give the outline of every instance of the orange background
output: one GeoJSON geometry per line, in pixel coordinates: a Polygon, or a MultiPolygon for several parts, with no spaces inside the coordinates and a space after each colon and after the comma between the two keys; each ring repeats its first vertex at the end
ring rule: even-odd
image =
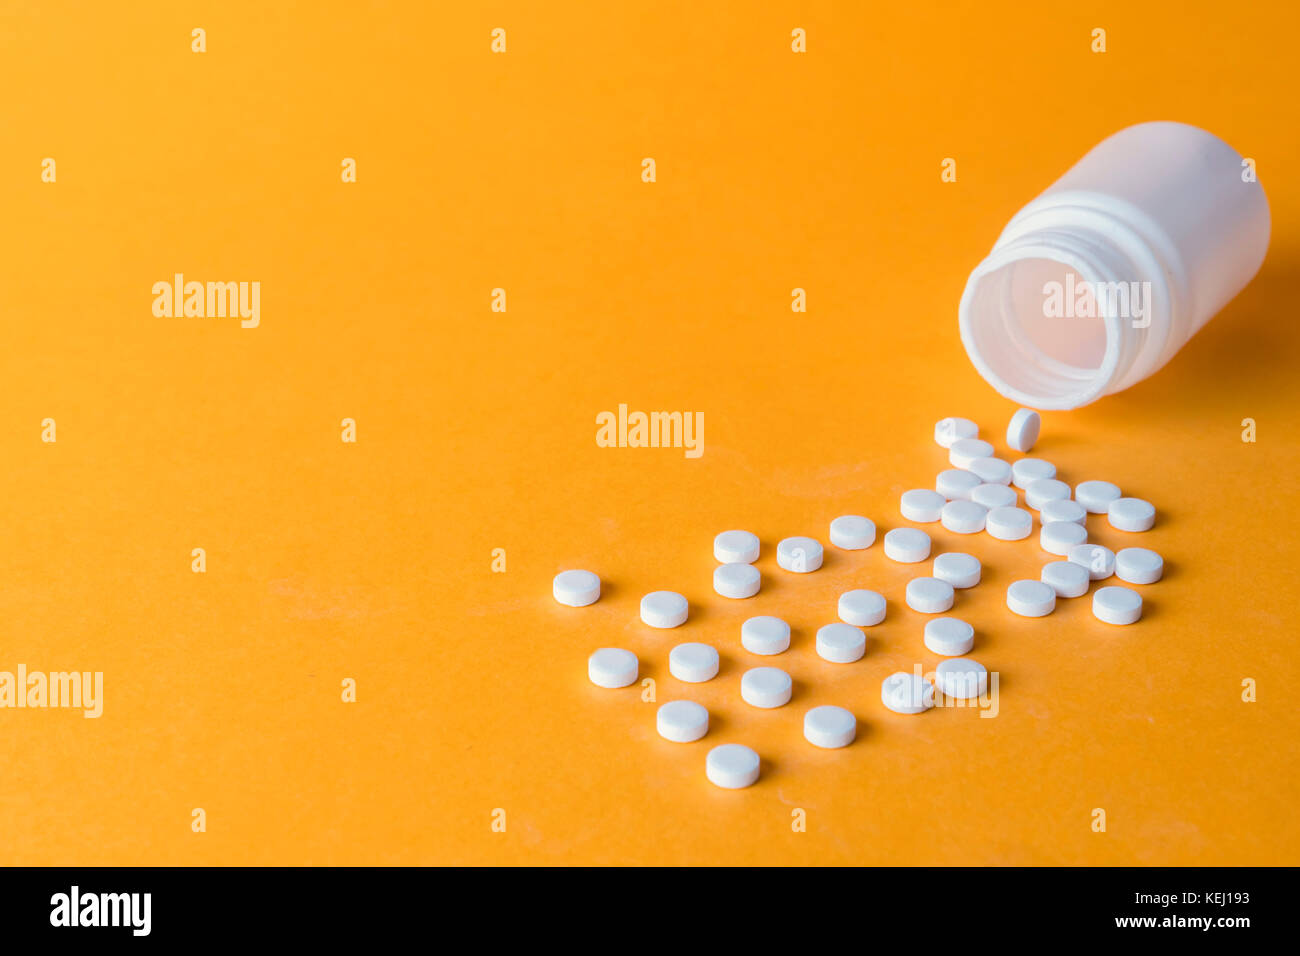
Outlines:
{"type": "MultiPolygon", "coordinates": [[[[1294,88],[1296,15],[1280,3],[871,5],[843,2],[469,3],[4,3],[0,151],[4,542],[0,549],[0,670],[103,670],[104,712],[0,710],[0,861],[19,864],[666,863],[1292,863],[1298,854],[1294,492],[1296,487],[1300,120],[1294,88]],[[1109,132],[1152,118],[1207,127],[1256,160],[1274,215],[1271,251],[1258,279],[1163,371],[1140,386],[1076,412],[1047,414],[1038,452],[1071,480],[1105,477],[1158,504],[1159,526],[1140,540],[1168,560],[1138,627],[1103,626],[1077,598],[1041,621],[1013,617],[1003,591],[1047,559],[1036,545],[935,533],[936,551],[964,547],[985,560],[985,581],[954,609],[978,628],[974,657],[1001,674],[999,717],[948,709],[906,718],[883,710],[879,682],[893,670],[935,665],[901,589],[922,568],[840,551],[808,578],[775,569],[774,542],[852,512],[898,527],[897,496],[948,465],[930,430],[946,414],[975,418],[999,448],[1012,407],[979,378],[961,350],[954,315],[964,280],[1011,214],[1109,132]],[[662,701],[688,695],[711,707],[715,727],[703,742],[678,746],[655,736],[653,704],[587,683],[586,655],[602,644],[636,650],[662,701]],[[739,701],[741,620],[765,612],[791,620],[795,701],[763,713],[739,701]],[[179,271],[194,279],[262,282],[262,326],[246,331],[234,319],[154,318],[151,285],[179,271]],[[595,446],[595,414],[618,407],[704,412],[704,454],[595,446]],[[815,657],[812,637],[850,586],[882,590],[891,609],[857,665],[831,665],[815,657]],[[712,535],[735,526],[761,535],[764,591],[742,603],[711,593],[712,535]],[[725,740],[753,745],[765,760],[757,786],[725,793],[704,780],[705,751],[725,740]],[[845,751],[817,751],[801,739],[802,712],[821,702],[849,706],[860,718],[860,739],[845,751]],[[724,670],[711,684],[684,686],[667,674],[668,648],[685,639],[718,645],[724,670]],[[665,587],[688,595],[694,614],[680,631],[654,632],[637,620],[640,594],[665,587]],[[550,578],[567,566],[593,569],[606,584],[599,604],[575,611],[552,601],[550,578]],[[1108,52],[1090,53],[1090,30],[1108,30],[1108,52]],[[507,289],[508,313],[489,311],[492,288],[507,289]],[[808,53],[790,53],[792,28],[807,30],[808,53]],[[790,312],[792,288],[807,289],[808,313],[790,312]],[[496,26],[507,29],[508,54],[488,50],[496,26]],[[207,574],[190,572],[193,547],[207,549],[207,574]],[[346,156],[358,159],[358,183],[339,181],[346,156]],[[358,443],[340,442],[342,418],[357,420],[358,443]],[[1241,442],[1242,418],[1258,420],[1258,443],[1241,442]],[[958,182],[940,182],[942,158],[957,159],[958,182]],[[40,182],[42,158],[57,159],[57,183],[40,182]],[[507,573],[491,573],[491,549],[506,548],[507,573]],[[206,28],[208,53],[190,51],[194,26],[206,28]],[[57,420],[57,444],[39,440],[44,417],[57,420]],[[640,182],[645,156],[657,159],[658,182],[640,182]],[[791,809],[807,810],[807,833],[791,832],[791,809]],[[340,702],[345,677],[357,680],[358,703],[340,702]],[[1241,702],[1242,679],[1258,681],[1258,702],[1241,702]],[[191,832],[192,808],[206,809],[207,832],[191,832]],[[1092,832],[1092,808],[1107,810],[1107,833],[1092,832]]],[[[1133,539],[1091,518],[1094,540],[1120,547],[1133,539]]]]}

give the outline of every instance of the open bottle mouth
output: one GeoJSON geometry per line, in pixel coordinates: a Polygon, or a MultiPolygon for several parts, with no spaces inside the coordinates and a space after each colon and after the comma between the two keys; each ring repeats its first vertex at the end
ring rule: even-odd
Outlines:
{"type": "Polygon", "coordinates": [[[1081,406],[1105,394],[1115,376],[1121,348],[1121,330],[1102,270],[1083,256],[1052,244],[1026,246],[1019,244],[994,251],[970,276],[959,307],[959,323],[963,343],[981,375],[1003,395],[1027,406],[1045,409],[1066,409],[1081,406]]]}

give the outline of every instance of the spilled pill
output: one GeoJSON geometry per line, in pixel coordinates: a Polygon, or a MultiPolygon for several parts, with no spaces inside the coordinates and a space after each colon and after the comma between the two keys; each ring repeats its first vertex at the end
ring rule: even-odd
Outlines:
{"type": "Polygon", "coordinates": [[[1163,573],[1163,559],[1158,553],[1149,549],[1132,547],[1120,550],[1115,556],[1115,574],[1123,581],[1138,584],[1150,584],[1160,580],[1163,573]]]}
{"type": "Polygon", "coordinates": [[[975,487],[970,494],[970,500],[990,510],[1002,507],[1013,507],[1017,505],[1018,498],[1015,490],[1006,485],[991,483],[984,483],[975,487]]]}
{"type": "Polygon", "coordinates": [[[908,582],[905,593],[908,606],[921,613],[934,614],[950,610],[954,600],[954,590],[951,584],[934,577],[919,577],[908,582]]]}
{"type": "Polygon", "coordinates": [[[885,619],[886,612],[886,602],[884,597],[875,591],[864,589],[847,591],[840,595],[837,605],[838,614],[842,621],[856,627],[875,626],[885,619]]]}
{"type": "Polygon", "coordinates": [[[915,563],[926,560],[930,555],[931,540],[928,534],[918,529],[906,528],[896,528],[887,532],[884,538],[884,550],[887,557],[899,563],[915,563]]]}
{"type": "Polygon", "coordinates": [[[1088,480],[1079,483],[1076,487],[1074,497],[1089,513],[1107,514],[1110,503],[1118,499],[1122,496],[1120,488],[1112,483],[1098,480],[1088,480]]]}
{"type": "Polygon", "coordinates": [[[986,529],[989,535],[1000,540],[1012,541],[1027,538],[1032,531],[1033,521],[1032,515],[1027,511],[1018,507],[999,507],[989,511],[986,517],[986,529]]]}
{"type": "Polygon", "coordinates": [[[926,647],[934,653],[945,656],[957,656],[970,652],[974,642],[974,629],[968,622],[954,617],[939,617],[926,622],[923,633],[923,640],[926,647]]]}
{"type": "Polygon", "coordinates": [[[1041,617],[1051,613],[1055,609],[1056,599],[1055,590],[1049,585],[1039,581],[1025,579],[1013,582],[1008,588],[1006,598],[1009,609],[1019,615],[1027,617],[1041,617]]]}
{"type": "Polygon", "coordinates": [[[1006,434],[1006,440],[1009,447],[1020,452],[1029,452],[1038,439],[1041,427],[1041,417],[1037,412],[1030,409],[1021,408],[1014,413],[1009,422],[1006,434]]]}
{"type": "Polygon", "coordinates": [[[742,699],[753,706],[766,709],[781,707],[790,700],[792,689],[792,680],[785,671],[774,667],[758,667],[747,671],[742,675],[741,690],[742,699]]]}
{"type": "Polygon", "coordinates": [[[1140,619],[1142,611],[1142,597],[1136,592],[1129,588],[1117,586],[1100,587],[1094,594],[1092,610],[1095,616],[1104,622],[1116,625],[1129,625],[1140,619]]]}
{"type": "Polygon", "coordinates": [[[556,575],[553,580],[553,595],[555,600],[561,604],[573,607],[587,606],[597,601],[600,595],[600,578],[592,572],[584,570],[565,570],[556,575]]]}
{"type": "Polygon", "coordinates": [[[1084,525],[1087,513],[1084,507],[1079,502],[1066,499],[1054,499],[1044,502],[1040,509],[1040,521],[1045,524],[1054,521],[1068,521],[1084,525]]]}
{"type": "Polygon", "coordinates": [[[1010,463],[995,457],[981,457],[973,460],[963,467],[975,474],[985,483],[996,484],[1006,486],[1010,485],[1012,473],[1010,463]]]}
{"type": "Polygon", "coordinates": [[[1035,480],[1055,478],[1056,469],[1053,464],[1042,459],[1034,458],[1022,458],[1012,463],[1012,483],[1018,488],[1024,489],[1035,480]]]}
{"type": "Polygon", "coordinates": [[[937,491],[926,489],[911,489],[903,493],[900,499],[900,512],[907,520],[925,523],[939,521],[941,510],[947,499],[937,491]]]}
{"type": "Polygon", "coordinates": [[[658,733],[667,740],[684,743],[698,740],[706,735],[709,723],[708,710],[696,702],[683,700],[668,701],[660,706],[657,712],[656,719],[658,733]]]}
{"type": "Polygon", "coordinates": [[[1083,566],[1087,568],[1092,581],[1102,580],[1109,577],[1115,573],[1116,555],[1109,549],[1104,546],[1088,543],[1071,546],[1067,552],[1067,559],[1072,562],[1083,566]]]}
{"type": "Polygon", "coordinates": [[[1069,521],[1053,521],[1042,524],[1040,532],[1040,546],[1050,553],[1061,556],[1066,556],[1070,548],[1087,541],[1087,530],[1083,525],[1069,521]]]}
{"type": "Polygon", "coordinates": [[[949,584],[954,588],[964,589],[973,587],[980,582],[982,568],[979,560],[970,554],[958,552],[948,552],[937,556],[934,560],[932,568],[934,577],[949,584]]]}
{"type": "Polygon", "coordinates": [[[976,438],[965,438],[955,441],[949,448],[949,462],[954,468],[967,469],[973,461],[993,456],[995,449],[989,442],[976,438]]]}
{"type": "Polygon", "coordinates": [[[774,616],[755,616],[743,622],[741,630],[742,646],[751,653],[759,655],[774,655],[782,653],[787,650],[790,644],[791,629],[787,622],[774,616]]]}
{"type": "Polygon", "coordinates": [[[780,540],[777,550],[777,562],[781,568],[796,573],[810,573],[820,568],[823,561],[823,547],[817,540],[808,537],[796,536],[780,540]]]}
{"type": "Polygon", "coordinates": [[[936,491],[947,499],[969,499],[974,488],[984,482],[972,472],[961,469],[948,469],[939,473],[936,478],[936,491]]]}
{"type": "Polygon", "coordinates": [[[760,760],[758,754],[750,748],[739,744],[724,744],[711,749],[706,758],[706,778],[716,786],[726,789],[741,789],[750,786],[759,778],[760,760]]]}
{"type": "Polygon", "coordinates": [[[1110,503],[1107,511],[1109,523],[1118,530],[1133,532],[1142,532],[1150,529],[1154,525],[1155,510],[1152,504],[1142,499],[1134,498],[1118,498],[1110,503]]]}
{"type": "Polygon", "coordinates": [[[941,447],[950,448],[953,443],[959,440],[978,437],[978,426],[972,421],[964,418],[950,417],[938,421],[934,428],[934,439],[941,447]]]}
{"type": "Polygon", "coordinates": [[[674,628],[685,622],[688,615],[688,603],[685,597],[677,592],[665,591],[656,591],[647,594],[641,599],[640,612],[642,621],[651,627],[660,628],[674,628]]]}
{"type": "Polygon", "coordinates": [[[1079,597],[1087,592],[1090,582],[1089,570],[1083,566],[1067,560],[1050,562],[1043,567],[1040,575],[1042,582],[1052,587],[1058,597],[1069,598],[1079,597]]]}
{"type": "Polygon", "coordinates": [[[935,670],[935,685],[946,696],[958,699],[972,699],[987,694],[988,677],[986,668],[978,662],[965,658],[953,658],[939,663],[935,670]]]}
{"type": "Polygon", "coordinates": [[[843,708],[831,705],[823,705],[811,709],[805,714],[804,725],[804,737],[815,746],[830,749],[845,747],[854,740],[856,733],[856,717],[849,711],[843,708]]]}
{"type": "Polygon", "coordinates": [[[719,668],[719,655],[716,649],[709,645],[697,642],[687,642],[673,647],[669,655],[669,670],[671,675],[681,681],[692,683],[700,683],[709,681],[717,675],[719,668]]]}
{"type": "Polygon", "coordinates": [[[830,523],[829,536],[831,543],[837,547],[847,550],[862,550],[870,547],[876,539],[876,526],[871,520],[861,516],[847,515],[837,517],[830,523]]]}
{"type": "Polygon", "coordinates": [[[832,663],[852,663],[862,658],[865,652],[865,636],[860,629],[847,623],[837,622],[820,627],[816,636],[816,649],[819,656],[832,663]]]}
{"type": "Polygon", "coordinates": [[[589,657],[588,666],[589,680],[598,686],[606,688],[618,688],[628,686],[637,680],[639,663],[635,654],[628,650],[616,648],[600,648],[589,657]]]}
{"type": "Polygon", "coordinates": [[[715,592],[727,598],[742,599],[751,597],[759,591],[761,579],[760,571],[749,563],[726,563],[716,567],[713,574],[713,584],[715,592]]]}
{"type": "Polygon", "coordinates": [[[1025,489],[1025,498],[1027,506],[1035,510],[1040,510],[1048,501],[1066,499],[1070,498],[1071,490],[1068,484],[1053,478],[1041,478],[1030,482],[1025,489]]]}
{"type": "Polygon", "coordinates": [[[918,675],[900,671],[895,673],[884,679],[881,691],[882,702],[888,709],[901,714],[917,714],[934,707],[934,687],[931,682],[918,675]]]}
{"type": "Polygon", "coordinates": [[[760,551],[760,542],[757,536],[745,530],[729,530],[718,534],[714,540],[714,556],[719,563],[752,563],[758,559],[760,551]]]}
{"type": "Polygon", "coordinates": [[[972,534],[985,529],[988,509],[970,500],[956,499],[945,503],[941,513],[941,522],[946,529],[955,533],[972,534]]]}

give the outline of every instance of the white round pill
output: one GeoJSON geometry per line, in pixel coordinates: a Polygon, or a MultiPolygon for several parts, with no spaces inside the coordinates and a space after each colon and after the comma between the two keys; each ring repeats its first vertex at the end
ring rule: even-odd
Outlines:
{"type": "Polygon", "coordinates": [[[1064,557],[1068,554],[1070,547],[1086,542],[1088,534],[1086,529],[1083,525],[1067,521],[1056,521],[1043,524],[1040,531],[1040,546],[1050,553],[1064,557]]]}
{"type": "Polygon", "coordinates": [[[715,592],[727,598],[742,599],[751,597],[759,592],[761,577],[759,570],[749,563],[728,563],[716,566],[713,575],[713,584],[715,592]]]}
{"type": "Polygon", "coordinates": [[[760,762],[758,754],[748,747],[737,744],[724,744],[710,750],[706,759],[706,778],[718,787],[729,789],[743,789],[753,784],[759,777],[760,762]]]}
{"type": "Polygon", "coordinates": [[[709,716],[707,709],[695,702],[683,700],[668,701],[660,706],[657,712],[657,730],[660,735],[670,741],[686,743],[700,739],[708,732],[709,716]]]}
{"type": "Polygon", "coordinates": [[[777,561],[779,566],[785,570],[797,573],[811,573],[821,567],[823,560],[823,547],[817,540],[808,537],[796,536],[780,540],[777,550],[777,561]]]}
{"type": "Polygon", "coordinates": [[[1133,547],[1122,549],[1116,554],[1116,574],[1121,580],[1136,584],[1150,584],[1160,580],[1163,573],[1163,558],[1156,552],[1149,549],[1133,547]]]}
{"type": "Polygon", "coordinates": [[[1103,546],[1089,543],[1072,546],[1067,552],[1067,559],[1088,569],[1091,581],[1102,580],[1111,576],[1115,571],[1116,556],[1111,550],[1103,546]]]}
{"type": "Polygon", "coordinates": [[[984,529],[989,510],[969,500],[956,499],[946,503],[942,509],[941,522],[946,529],[955,533],[972,534],[984,529]]]}
{"type": "Polygon", "coordinates": [[[954,599],[954,590],[951,584],[934,577],[919,577],[908,582],[905,593],[907,605],[917,612],[931,614],[941,613],[951,609],[954,599]]]}
{"type": "Polygon", "coordinates": [[[607,688],[617,688],[630,685],[637,680],[639,663],[635,654],[625,649],[613,648],[600,648],[589,657],[588,666],[589,679],[596,685],[607,688]]]}
{"type": "Polygon", "coordinates": [[[991,536],[1000,540],[1014,541],[1028,537],[1032,531],[1033,521],[1032,515],[1027,511],[1018,507],[1001,507],[990,510],[986,518],[986,529],[991,536]]]}
{"type": "Polygon", "coordinates": [[[869,548],[876,540],[876,526],[871,520],[861,516],[847,515],[834,518],[830,524],[829,535],[831,543],[837,547],[847,550],[859,550],[869,548]]]}
{"type": "Polygon", "coordinates": [[[1029,617],[1040,617],[1049,614],[1054,610],[1056,602],[1056,594],[1053,588],[1044,582],[1025,579],[1013,582],[1007,589],[1007,604],[1010,610],[1019,615],[1029,617]]]}
{"type": "Polygon", "coordinates": [[[719,655],[716,649],[709,645],[696,642],[688,642],[672,647],[669,656],[669,671],[672,676],[684,682],[695,683],[707,682],[717,675],[719,668],[719,655]]]}
{"type": "Polygon", "coordinates": [[[1041,510],[1045,503],[1052,500],[1069,499],[1071,492],[1069,485],[1062,481],[1052,478],[1037,479],[1025,487],[1025,498],[1027,506],[1035,510],[1041,510]]]}
{"type": "Polygon", "coordinates": [[[982,482],[1006,486],[1010,486],[1011,476],[1011,467],[1009,463],[996,457],[984,457],[975,459],[964,467],[979,477],[982,482]]]}
{"type": "Polygon", "coordinates": [[[1128,588],[1117,586],[1109,586],[1098,589],[1094,594],[1092,611],[1096,617],[1104,622],[1117,625],[1129,625],[1140,619],[1142,611],[1142,598],[1138,593],[1128,588]]]}
{"type": "Polygon", "coordinates": [[[900,671],[888,676],[882,683],[881,696],[883,704],[889,709],[899,714],[918,714],[934,706],[934,685],[919,675],[900,671]]]}
{"type": "Polygon", "coordinates": [[[597,574],[584,570],[565,570],[556,575],[553,580],[553,595],[555,600],[563,605],[574,607],[587,606],[597,601],[600,595],[601,582],[597,574]]]}
{"type": "Polygon", "coordinates": [[[953,658],[940,662],[935,669],[935,685],[946,696],[958,699],[973,699],[986,694],[988,683],[987,669],[977,662],[966,658],[953,658]]]}
{"type": "Polygon", "coordinates": [[[955,588],[963,589],[972,587],[979,583],[982,569],[980,561],[970,554],[958,552],[949,552],[937,556],[933,563],[933,576],[955,588]]]}
{"type": "Polygon", "coordinates": [[[995,449],[989,442],[974,438],[965,438],[955,441],[949,448],[949,461],[954,468],[963,469],[968,469],[972,462],[978,459],[989,458],[993,456],[995,449]]]}
{"type": "Polygon", "coordinates": [[[961,469],[948,469],[939,473],[936,478],[936,491],[947,499],[969,499],[973,489],[983,482],[978,476],[971,472],[961,469]]]}
{"type": "Polygon", "coordinates": [[[1110,503],[1120,498],[1122,494],[1118,486],[1109,482],[1097,480],[1088,480],[1079,483],[1075,489],[1074,497],[1089,513],[1107,514],[1110,503]]]}
{"type": "Polygon", "coordinates": [[[721,563],[752,563],[758,559],[760,551],[760,542],[758,537],[750,532],[742,530],[729,530],[718,534],[714,540],[714,558],[721,563]]]}
{"type": "Polygon", "coordinates": [[[1067,598],[1079,597],[1087,592],[1090,582],[1089,570],[1083,566],[1067,560],[1050,562],[1043,567],[1040,575],[1042,582],[1052,587],[1058,597],[1067,598]]]}
{"type": "Polygon", "coordinates": [[[1006,439],[1008,446],[1017,451],[1028,452],[1036,442],[1039,436],[1041,425],[1041,417],[1037,412],[1030,409],[1021,408],[1014,413],[1009,422],[1006,434],[1006,439]]]}
{"type": "Polygon", "coordinates": [[[945,656],[957,656],[970,652],[974,642],[974,629],[967,621],[951,617],[942,617],[932,619],[926,622],[923,633],[924,644],[931,652],[945,656]]]}
{"type": "Polygon", "coordinates": [[[741,630],[741,641],[744,648],[751,653],[761,655],[774,655],[782,653],[788,649],[790,643],[791,629],[787,622],[775,616],[755,616],[743,622],[741,630]]]}
{"type": "Polygon", "coordinates": [[[856,717],[849,711],[840,707],[829,705],[821,705],[810,710],[805,714],[804,725],[804,736],[808,741],[816,746],[829,749],[841,748],[852,742],[856,735],[856,717]]]}
{"type": "Polygon", "coordinates": [[[759,667],[747,671],[742,675],[741,686],[742,699],[753,706],[761,708],[774,708],[782,706],[790,700],[792,689],[792,680],[786,672],[778,668],[770,667],[759,667]]]}
{"type": "Polygon", "coordinates": [[[1017,505],[1018,498],[1015,490],[1007,485],[988,483],[983,483],[974,488],[970,494],[970,500],[990,510],[1001,507],[1013,507],[1017,505]]]}
{"type": "Polygon", "coordinates": [[[923,522],[933,522],[939,520],[942,507],[947,499],[938,492],[927,489],[911,489],[903,493],[900,499],[900,510],[903,517],[910,521],[923,522]]]}
{"type": "Polygon", "coordinates": [[[964,418],[950,417],[938,421],[934,428],[934,439],[941,447],[948,448],[956,441],[964,439],[978,437],[978,426],[974,422],[964,418]]]}
{"type": "Polygon", "coordinates": [[[686,621],[688,614],[688,603],[685,597],[677,592],[665,591],[657,591],[646,594],[641,600],[640,613],[642,621],[651,627],[660,628],[671,628],[679,626],[686,621]]]}
{"type": "Polygon", "coordinates": [[[1065,499],[1047,500],[1040,509],[1040,521],[1045,524],[1054,521],[1068,521],[1084,525],[1087,513],[1083,506],[1076,501],[1065,499]]]}
{"type": "Polygon", "coordinates": [[[820,627],[816,636],[816,653],[825,660],[835,663],[851,663],[864,657],[866,640],[862,630],[847,623],[837,622],[820,627]]]}
{"type": "Polygon", "coordinates": [[[1012,463],[1012,483],[1018,488],[1024,489],[1033,481],[1046,478],[1054,478],[1057,470],[1053,464],[1042,459],[1034,458],[1022,458],[1012,463]]]}
{"type": "Polygon", "coordinates": [[[884,538],[884,550],[887,557],[899,563],[915,563],[926,560],[930,555],[931,540],[928,534],[918,529],[906,528],[896,528],[887,532],[884,538]]]}
{"type": "Polygon", "coordinates": [[[837,607],[839,617],[846,623],[858,627],[867,627],[879,624],[886,617],[886,602],[883,596],[873,590],[859,589],[845,592],[839,596],[837,607]]]}
{"type": "Polygon", "coordinates": [[[1136,498],[1118,498],[1110,503],[1107,511],[1109,523],[1118,530],[1136,532],[1148,531],[1154,525],[1155,511],[1154,506],[1145,500],[1136,498]]]}

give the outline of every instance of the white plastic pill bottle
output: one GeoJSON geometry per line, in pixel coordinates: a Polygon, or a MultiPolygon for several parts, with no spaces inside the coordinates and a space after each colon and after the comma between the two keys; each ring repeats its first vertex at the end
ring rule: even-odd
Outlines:
{"type": "Polygon", "coordinates": [[[1059,179],[1013,217],[988,255],[971,273],[958,308],[961,339],[976,368],[1000,393],[1022,405],[1044,409],[1072,409],[1131,386],[1155,372],[1254,277],[1264,258],[1270,235],[1270,209],[1252,164],[1219,138],[1194,126],[1171,122],[1149,122],[1123,129],[1098,144],[1059,179]]]}

